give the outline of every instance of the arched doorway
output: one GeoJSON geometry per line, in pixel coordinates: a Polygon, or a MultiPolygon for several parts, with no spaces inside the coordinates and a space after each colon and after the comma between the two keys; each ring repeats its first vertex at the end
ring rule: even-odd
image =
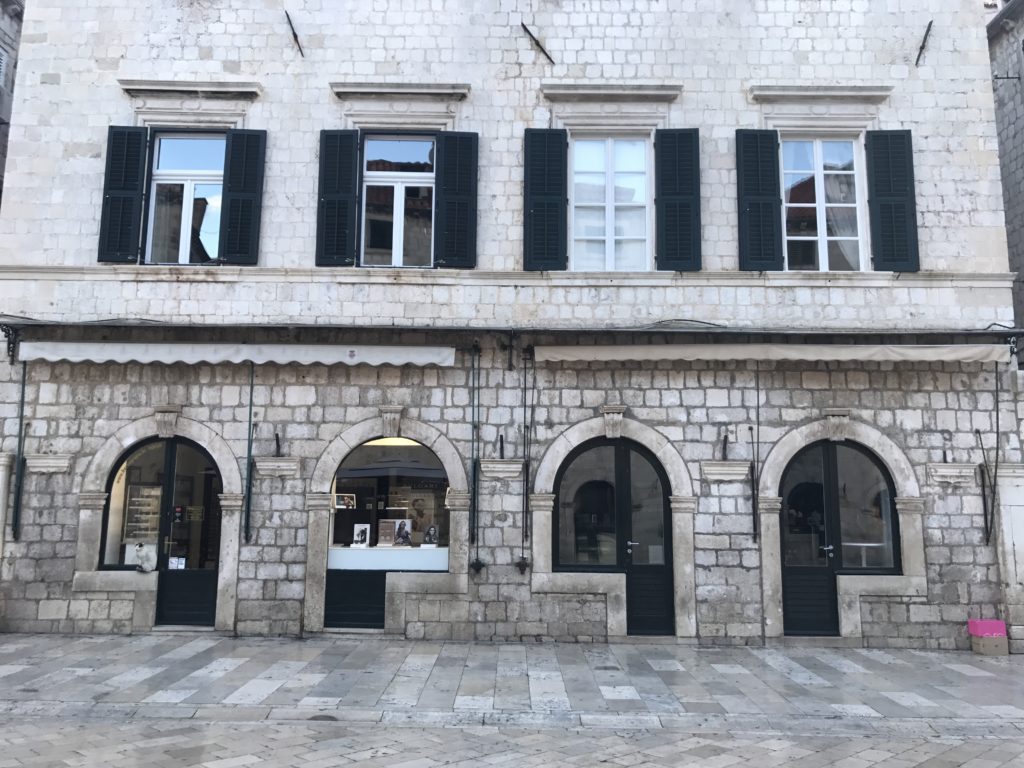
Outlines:
{"type": "Polygon", "coordinates": [[[639,635],[673,635],[675,631],[672,568],[671,520],[668,499],[668,483],[661,466],[649,451],[629,440],[600,438],[583,444],[570,453],[560,468],[555,480],[556,497],[553,523],[552,564],[555,571],[625,572],[626,578],[626,604],[627,633],[639,635]]]}
{"type": "Polygon", "coordinates": [[[107,483],[108,500],[103,520],[100,559],[100,569],[158,571],[156,620],[157,624],[214,625],[221,530],[220,495],[223,489],[220,472],[209,454],[194,442],[180,438],[156,439],[135,446],[119,460],[107,483]]]}
{"type": "Polygon", "coordinates": [[[344,458],[336,471],[332,489],[333,506],[324,600],[324,626],[338,628],[384,628],[386,576],[388,572],[410,571],[425,572],[448,571],[450,517],[447,505],[448,478],[441,460],[430,449],[418,442],[404,437],[385,437],[371,440],[355,448],[344,458]]]}
{"type": "Polygon", "coordinates": [[[898,521],[894,504],[895,494],[892,479],[879,459],[863,447],[851,441],[836,442],[824,440],[810,445],[794,456],[783,473],[780,487],[783,614],[784,631],[788,635],[839,635],[839,618],[836,576],[844,574],[899,574],[901,566],[898,521]]]}

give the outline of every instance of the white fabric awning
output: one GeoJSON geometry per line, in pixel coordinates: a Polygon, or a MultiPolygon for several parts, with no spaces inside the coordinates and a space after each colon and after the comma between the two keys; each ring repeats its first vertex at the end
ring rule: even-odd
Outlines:
{"type": "Polygon", "coordinates": [[[728,343],[723,344],[604,345],[540,346],[535,348],[535,360],[542,362],[639,361],[664,361],[668,360],[697,361],[765,360],[770,361],[881,361],[904,362],[1010,362],[1011,356],[1008,345],[934,345],[764,344],[758,343],[746,344],[728,343]]]}
{"type": "Polygon", "coordinates": [[[403,365],[453,367],[455,363],[455,347],[359,345],[358,346],[291,344],[180,343],[52,342],[24,341],[19,346],[19,360],[33,360],[78,362],[157,363],[252,363],[299,364],[397,366],[403,365]]]}

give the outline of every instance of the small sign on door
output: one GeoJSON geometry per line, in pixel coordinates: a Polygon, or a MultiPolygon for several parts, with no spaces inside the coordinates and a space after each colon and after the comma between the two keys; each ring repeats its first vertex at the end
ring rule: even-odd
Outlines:
{"type": "Polygon", "coordinates": [[[186,566],[186,557],[168,557],[168,570],[184,570],[186,566]]]}
{"type": "Polygon", "coordinates": [[[204,506],[188,506],[186,509],[186,518],[188,522],[202,522],[204,515],[204,506]]]}

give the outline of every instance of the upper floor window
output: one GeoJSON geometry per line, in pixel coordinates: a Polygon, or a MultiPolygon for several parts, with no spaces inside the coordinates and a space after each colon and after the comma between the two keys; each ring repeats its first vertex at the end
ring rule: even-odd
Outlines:
{"type": "Polygon", "coordinates": [[[441,131],[416,135],[382,131],[330,130],[321,132],[316,255],[317,266],[474,268],[476,264],[477,169],[478,137],[476,133],[441,131]]]}
{"type": "Polygon", "coordinates": [[[649,143],[645,137],[591,138],[575,138],[572,142],[572,205],[571,209],[573,242],[570,266],[575,271],[639,271],[650,269],[648,226],[649,207],[648,156],[649,143]]]}
{"type": "Polygon", "coordinates": [[[701,265],[699,136],[696,129],[657,129],[652,134],[597,135],[585,129],[570,136],[565,129],[527,129],[524,138],[524,269],[531,271],[565,270],[582,271],[697,271],[701,265]]]}
{"type": "Polygon", "coordinates": [[[218,258],[220,235],[225,139],[223,135],[203,135],[171,134],[156,136],[150,194],[152,202],[149,215],[147,261],[158,264],[189,264],[204,263],[218,258]]]}
{"type": "Polygon", "coordinates": [[[100,223],[99,261],[114,263],[190,264],[213,263],[248,265],[257,264],[266,142],[266,131],[232,130],[221,132],[207,132],[112,126],[108,134],[103,204],[100,223]]]}
{"type": "Polygon", "coordinates": [[[863,154],[860,141],[850,138],[826,138],[782,137],[781,149],[786,265],[789,270],[856,271],[869,267],[864,258],[868,249],[862,246],[865,232],[861,222],[865,187],[861,174],[863,154]]]}
{"type": "Polygon", "coordinates": [[[363,266],[429,267],[433,265],[434,186],[435,181],[434,140],[429,137],[371,137],[364,141],[363,194],[363,241],[362,262],[363,266]]]}
{"type": "Polygon", "coordinates": [[[814,135],[788,133],[780,138],[778,131],[741,129],[736,131],[740,269],[756,271],[806,270],[819,271],[867,270],[901,272],[918,272],[919,262],[912,141],[909,130],[868,131],[852,135],[834,129],[814,135]]]}

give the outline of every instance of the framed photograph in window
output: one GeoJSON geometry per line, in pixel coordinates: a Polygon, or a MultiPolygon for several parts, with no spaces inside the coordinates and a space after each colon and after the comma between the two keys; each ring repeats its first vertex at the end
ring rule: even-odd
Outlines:
{"type": "Polygon", "coordinates": [[[393,519],[382,519],[378,521],[377,547],[389,547],[394,546],[396,525],[398,521],[393,519]]]}
{"type": "Polygon", "coordinates": [[[337,510],[348,509],[355,510],[357,505],[357,498],[355,493],[335,493],[335,507],[337,510]]]}
{"type": "Polygon", "coordinates": [[[366,548],[369,544],[371,532],[371,526],[368,524],[355,524],[353,528],[353,540],[351,546],[355,548],[366,548]]]}

